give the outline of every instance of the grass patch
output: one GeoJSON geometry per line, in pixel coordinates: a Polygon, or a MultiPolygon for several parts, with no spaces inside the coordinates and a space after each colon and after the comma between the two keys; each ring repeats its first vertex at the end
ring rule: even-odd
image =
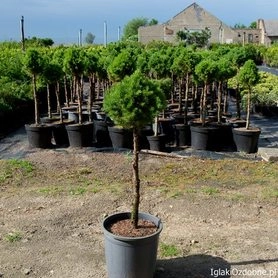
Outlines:
{"type": "Polygon", "coordinates": [[[69,191],[71,195],[76,196],[85,194],[87,190],[83,187],[79,187],[75,188],[70,189],[70,191],[69,191]]]}
{"type": "Polygon", "coordinates": [[[277,199],[278,199],[278,187],[276,188],[264,188],[262,192],[263,197],[266,199],[272,198],[277,199]]]}
{"type": "Polygon", "coordinates": [[[35,169],[34,165],[30,162],[26,160],[16,159],[12,159],[8,160],[0,160],[0,184],[2,185],[7,182],[9,183],[11,181],[16,185],[22,185],[21,180],[27,177],[29,178],[30,177],[34,174],[35,170],[35,169]]]}
{"type": "Polygon", "coordinates": [[[206,187],[202,187],[201,191],[206,195],[212,195],[210,196],[216,195],[220,193],[220,190],[216,188],[212,187],[204,186],[206,187]]]}
{"type": "Polygon", "coordinates": [[[10,232],[12,233],[7,233],[9,234],[5,235],[4,239],[9,242],[12,243],[20,241],[22,238],[22,236],[20,232],[10,232]]]}
{"type": "Polygon", "coordinates": [[[161,257],[176,257],[180,255],[181,255],[181,251],[178,248],[178,247],[172,244],[160,243],[160,251],[161,257]]]}
{"type": "Polygon", "coordinates": [[[32,163],[26,160],[15,159],[11,159],[10,161],[9,159],[9,164],[11,165],[13,169],[18,170],[22,172],[28,173],[32,173],[34,170],[35,169],[32,163]]]}
{"type": "Polygon", "coordinates": [[[235,201],[240,201],[245,199],[245,196],[241,193],[233,193],[229,195],[229,199],[235,201]]]}
{"type": "Polygon", "coordinates": [[[184,194],[204,195],[215,197],[219,197],[236,200],[249,199],[273,199],[277,193],[275,190],[278,178],[278,170],[277,163],[273,163],[262,161],[258,161],[235,159],[223,159],[219,160],[192,158],[194,157],[179,161],[171,161],[160,166],[152,176],[144,176],[145,180],[152,180],[152,184],[163,185],[167,188],[167,196],[176,196],[176,192],[183,192],[184,194]],[[266,183],[270,189],[268,193],[264,192],[266,183]]]}
{"type": "Polygon", "coordinates": [[[42,194],[49,195],[58,195],[64,192],[64,189],[63,188],[55,187],[51,186],[53,187],[44,187],[37,190],[37,192],[42,194]]]}
{"type": "MultiPolygon", "coordinates": [[[[253,200],[269,201],[274,202],[277,198],[277,190],[278,170],[277,163],[236,159],[228,159],[214,160],[191,157],[181,160],[162,158],[157,158],[158,162],[153,160],[142,160],[140,171],[142,190],[158,192],[167,198],[183,198],[183,196],[189,195],[195,198],[206,196],[216,198],[225,198],[229,200],[239,201],[244,199],[253,200]]],[[[15,159],[11,160],[0,160],[0,189],[16,193],[20,190],[26,194],[34,192],[47,195],[63,194],[77,196],[88,194],[102,193],[124,194],[131,191],[132,185],[132,169],[127,161],[132,156],[128,153],[122,153],[122,160],[117,156],[117,164],[113,165],[110,163],[106,164],[105,160],[94,160],[86,165],[77,163],[70,167],[46,167],[34,164],[26,160],[15,159]]]]}

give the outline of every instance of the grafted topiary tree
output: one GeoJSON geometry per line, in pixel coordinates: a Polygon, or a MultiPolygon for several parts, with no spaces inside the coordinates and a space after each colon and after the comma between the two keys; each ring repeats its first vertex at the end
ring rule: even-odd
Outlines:
{"type": "Polygon", "coordinates": [[[250,120],[251,100],[251,95],[253,86],[255,86],[259,81],[260,77],[258,72],[258,68],[253,60],[249,60],[244,63],[244,64],[242,68],[240,69],[239,74],[239,81],[242,86],[248,90],[247,101],[247,106],[246,125],[246,129],[249,129],[250,125],[250,120]]]}
{"type": "Polygon", "coordinates": [[[115,83],[105,95],[104,102],[104,109],[115,123],[125,128],[133,128],[133,174],[134,198],[132,212],[132,221],[135,228],[137,228],[138,222],[138,217],[140,198],[139,160],[139,148],[138,143],[139,131],[147,124],[151,123],[158,113],[164,109],[166,104],[165,95],[160,88],[159,81],[155,81],[148,78],[139,72],[137,71],[130,76],[124,78],[120,83],[115,83]]]}
{"type": "Polygon", "coordinates": [[[38,50],[37,49],[29,48],[26,52],[24,63],[26,69],[28,73],[32,76],[33,92],[34,101],[35,119],[35,125],[39,125],[40,122],[39,117],[39,103],[37,91],[37,76],[43,72],[44,65],[44,61],[42,53],[38,50]]]}

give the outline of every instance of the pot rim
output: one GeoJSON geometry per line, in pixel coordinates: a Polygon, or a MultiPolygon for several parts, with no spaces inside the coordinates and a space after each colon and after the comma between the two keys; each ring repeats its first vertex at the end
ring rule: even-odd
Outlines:
{"type": "Polygon", "coordinates": [[[131,213],[129,212],[117,212],[119,213],[114,213],[106,217],[102,222],[102,228],[105,234],[109,236],[111,236],[115,239],[125,241],[143,240],[149,238],[154,237],[160,234],[163,228],[163,225],[160,218],[151,214],[144,212],[139,212],[139,219],[143,219],[152,221],[153,222],[152,219],[157,220],[155,221],[158,222],[153,224],[157,225],[157,231],[152,234],[146,236],[136,237],[132,237],[122,236],[116,235],[108,231],[107,227],[109,223],[113,223],[116,222],[112,220],[119,220],[130,219],[131,213]]]}

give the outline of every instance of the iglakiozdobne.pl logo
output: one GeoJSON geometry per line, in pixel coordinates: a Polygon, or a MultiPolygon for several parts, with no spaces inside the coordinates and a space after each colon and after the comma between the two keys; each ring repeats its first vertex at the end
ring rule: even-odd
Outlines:
{"type": "Polygon", "coordinates": [[[228,277],[232,276],[247,277],[276,277],[277,273],[278,275],[278,270],[276,269],[271,270],[259,269],[238,269],[234,268],[230,269],[223,269],[217,268],[219,269],[213,269],[212,267],[210,274],[212,277],[216,278],[225,276],[228,277]]]}

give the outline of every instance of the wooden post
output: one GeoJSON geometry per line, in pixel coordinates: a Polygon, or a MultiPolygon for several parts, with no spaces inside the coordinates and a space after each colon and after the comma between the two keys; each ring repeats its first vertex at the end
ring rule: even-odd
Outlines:
{"type": "Polygon", "coordinates": [[[22,51],[25,51],[25,43],[24,28],[24,16],[22,16],[21,19],[20,23],[21,29],[20,27],[21,31],[21,39],[22,47],[22,51]]]}

